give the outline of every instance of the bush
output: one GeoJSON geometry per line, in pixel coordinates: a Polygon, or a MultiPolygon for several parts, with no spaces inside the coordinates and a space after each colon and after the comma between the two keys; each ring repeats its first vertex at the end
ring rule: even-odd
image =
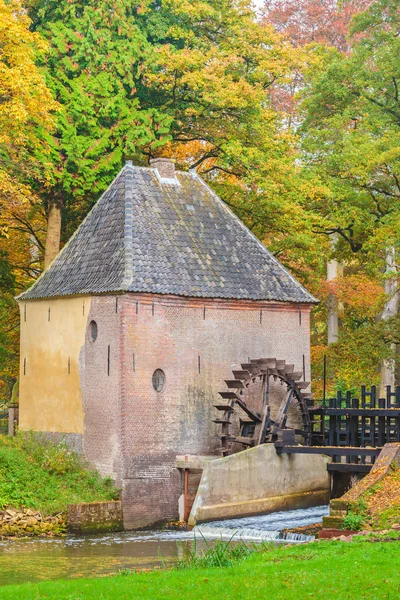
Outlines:
{"type": "Polygon", "coordinates": [[[362,529],[364,521],[364,517],[362,515],[353,513],[354,512],[349,511],[343,522],[342,528],[345,529],[353,531],[358,531],[362,529]]]}

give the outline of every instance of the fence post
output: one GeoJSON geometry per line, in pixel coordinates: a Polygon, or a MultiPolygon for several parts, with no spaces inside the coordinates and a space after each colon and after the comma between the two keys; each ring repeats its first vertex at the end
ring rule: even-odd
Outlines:
{"type": "Polygon", "coordinates": [[[8,409],[8,435],[10,436],[14,436],[15,432],[14,424],[15,418],[15,412],[16,410],[14,406],[10,406],[8,409]]]}

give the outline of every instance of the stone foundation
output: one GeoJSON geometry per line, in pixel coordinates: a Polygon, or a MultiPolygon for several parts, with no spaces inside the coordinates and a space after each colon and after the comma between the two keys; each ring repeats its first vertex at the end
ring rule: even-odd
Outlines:
{"type": "Polygon", "coordinates": [[[123,524],[123,514],[121,501],[112,501],[108,502],[82,503],[80,504],[68,505],[67,512],[67,519],[66,519],[68,531],[76,533],[98,533],[112,531],[121,531],[124,529],[123,524]]]}

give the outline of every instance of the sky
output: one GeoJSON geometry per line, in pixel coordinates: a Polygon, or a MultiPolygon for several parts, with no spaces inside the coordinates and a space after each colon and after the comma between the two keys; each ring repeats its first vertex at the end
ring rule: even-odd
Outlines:
{"type": "Polygon", "coordinates": [[[252,0],[253,2],[253,4],[256,9],[256,10],[260,10],[263,6],[264,4],[264,0],[252,0]]]}

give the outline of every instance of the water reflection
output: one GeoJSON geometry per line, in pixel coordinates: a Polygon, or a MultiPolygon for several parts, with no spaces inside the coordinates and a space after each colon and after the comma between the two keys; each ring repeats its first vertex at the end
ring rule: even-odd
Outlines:
{"type": "MultiPolygon", "coordinates": [[[[153,568],[172,561],[183,551],[186,544],[189,548],[193,544],[194,532],[164,531],[152,531],[150,532],[129,532],[107,535],[93,535],[86,537],[68,537],[64,539],[50,539],[6,540],[0,541],[0,585],[64,578],[90,577],[114,573],[121,569],[140,569],[153,568]]],[[[214,522],[199,526],[205,537],[212,540],[217,538],[230,539],[234,533],[238,532],[235,537],[254,540],[279,538],[279,533],[282,529],[317,523],[328,512],[327,507],[317,507],[312,509],[274,513],[269,515],[214,522]]],[[[205,543],[197,533],[197,546],[199,550],[205,547],[205,543]]]]}

